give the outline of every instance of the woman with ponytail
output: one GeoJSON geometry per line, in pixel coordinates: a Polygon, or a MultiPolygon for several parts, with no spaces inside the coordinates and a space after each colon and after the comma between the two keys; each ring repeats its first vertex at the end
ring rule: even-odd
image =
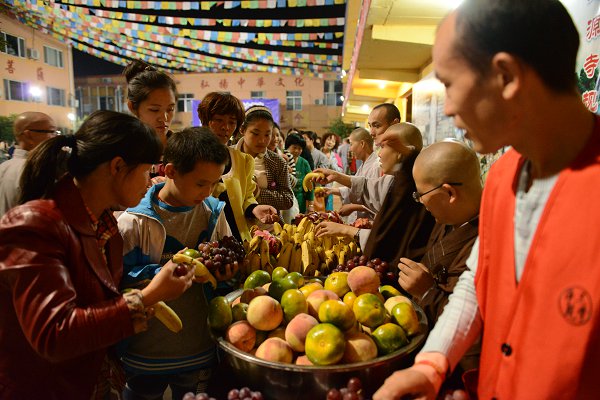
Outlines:
{"type": "Polygon", "coordinates": [[[151,165],[159,160],[162,150],[160,139],[152,129],[134,117],[111,111],[99,111],[92,114],[74,135],[60,135],[47,140],[32,151],[24,169],[21,183],[23,204],[12,209],[0,219],[0,398],[21,399],[45,398],[56,399],[110,398],[109,393],[121,393],[122,374],[112,346],[127,337],[147,329],[147,320],[152,314],[152,306],[160,301],[174,299],[191,286],[193,270],[180,277],[174,273],[175,265],[165,266],[145,288],[122,293],[118,290],[122,275],[122,240],[110,208],[116,206],[135,206],[145,194],[151,165]]]}

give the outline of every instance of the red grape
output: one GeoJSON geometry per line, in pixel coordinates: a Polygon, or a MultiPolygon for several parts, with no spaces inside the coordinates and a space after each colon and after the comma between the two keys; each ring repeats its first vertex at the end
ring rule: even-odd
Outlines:
{"type": "Polygon", "coordinates": [[[197,400],[210,400],[210,396],[206,393],[199,393],[201,394],[197,394],[195,398],[197,400]]]}
{"type": "Polygon", "coordinates": [[[388,271],[384,268],[383,268],[381,264],[374,266],[374,270],[379,274],[384,274],[388,271]]]}
{"type": "Polygon", "coordinates": [[[196,398],[195,394],[191,392],[187,392],[189,393],[185,393],[182,399],[183,400],[195,400],[196,398]]]}
{"type": "Polygon", "coordinates": [[[244,387],[239,390],[239,397],[242,398],[250,397],[251,395],[251,391],[248,387],[244,387]]]}
{"type": "Polygon", "coordinates": [[[181,277],[181,276],[185,276],[188,272],[188,268],[184,265],[182,264],[178,264],[175,269],[174,272],[175,275],[181,277]]]}
{"type": "Polygon", "coordinates": [[[351,391],[355,392],[359,392],[362,388],[362,384],[359,378],[357,377],[353,377],[351,378],[350,378],[347,384],[347,388],[351,391]]]}
{"type": "Polygon", "coordinates": [[[227,396],[227,400],[238,400],[239,398],[239,390],[237,389],[233,389],[229,391],[227,396]]]}
{"type": "Polygon", "coordinates": [[[389,281],[394,282],[398,279],[394,273],[390,271],[385,274],[385,276],[389,281]]]}
{"type": "Polygon", "coordinates": [[[342,400],[342,395],[339,390],[338,390],[334,388],[328,391],[326,400],[342,400]]]}
{"type": "Polygon", "coordinates": [[[382,262],[380,258],[376,258],[372,260],[372,263],[375,265],[380,265],[382,262]]]}

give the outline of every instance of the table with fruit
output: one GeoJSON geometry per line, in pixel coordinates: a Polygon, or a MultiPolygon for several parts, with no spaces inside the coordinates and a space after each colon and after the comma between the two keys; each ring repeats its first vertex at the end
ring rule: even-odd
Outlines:
{"type": "MultiPolygon", "coordinates": [[[[201,244],[198,251],[175,256],[173,261],[196,266],[196,273],[212,283],[214,270],[238,263],[244,277],[243,286],[234,297],[217,296],[210,301],[208,323],[220,346],[230,346],[254,359],[267,361],[276,365],[313,366],[344,366],[372,361],[391,354],[399,353],[418,336],[424,338],[427,328],[425,318],[416,311],[416,306],[395,287],[397,278],[389,269],[387,262],[378,259],[366,260],[355,243],[344,238],[331,237],[315,238],[314,227],[322,220],[340,218],[334,213],[318,213],[318,215],[306,215],[295,225],[276,225],[272,233],[255,229],[252,241],[243,245],[232,238],[226,238],[219,242],[201,244]]],[[[246,382],[253,390],[238,384],[242,379],[231,380],[231,375],[226,383],[227,399],[272,399],[268,382],[246,382]]],[[[353,399],[364,398],[376,389],[373,382],[362,382],[357,376],[344,387],[333,384],[322,396],[331,399],[353,399]]]]}

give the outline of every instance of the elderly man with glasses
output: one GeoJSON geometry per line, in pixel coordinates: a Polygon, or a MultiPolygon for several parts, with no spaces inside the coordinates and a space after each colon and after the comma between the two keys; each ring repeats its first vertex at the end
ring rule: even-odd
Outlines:
{"type": "Polygon", "coordinates": [[[46,140],[57,134],[57,126],[53,119],[49,116],[40,112],[24,112],[16,117],[13,130],[18,147],[15,150],[12,158],[4,163],[0,164],[0,216],[4,215],[9,209],[17,205],[20,197],[20,177],[26,161],[28,152],[32,150],[46,140]]]}

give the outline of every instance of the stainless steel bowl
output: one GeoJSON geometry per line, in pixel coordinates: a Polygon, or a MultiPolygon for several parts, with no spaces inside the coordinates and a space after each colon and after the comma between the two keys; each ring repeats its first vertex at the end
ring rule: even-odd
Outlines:
{"type": "MultiPolygon", "coordinates": [[[[216,338],[223,357],[236,375],[236,379],[254,390],[260,390],[267,400],[325,400],[328,389],[345,387],[350,377],[357,377],[361,380],[366,398],[370,398],[392,372],[410,366],[412,362],[414,353],[421,347],[428,333],[428,327],[426,317],[422,309],[417,305],[413,303],[419,317],[421,326],[420,333],[410,339],[409,344],[391,354],[366,362],[328,366],[303,366],[267,361],[257,358],[248,353],[239,350],[221,337],[216,338]]],[[[240,290],[228,295],[228,299],[232,301],[242,294],[240,290]]]]}

